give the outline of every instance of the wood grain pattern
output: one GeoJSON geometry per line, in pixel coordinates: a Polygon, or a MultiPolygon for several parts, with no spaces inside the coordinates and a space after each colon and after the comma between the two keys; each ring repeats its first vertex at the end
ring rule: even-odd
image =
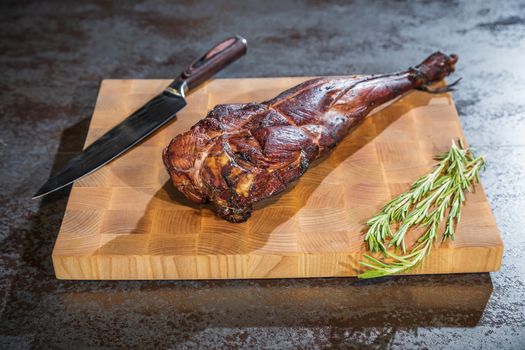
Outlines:
{"type": "MultiPolygon", "coordinates": [[[[194,205],[173,189],[161,160],[161,150],[173,136],[188,129],[218,103],[262,101],[306,79],[298,78],[217,79],[204,85],[188,97],[188,106],[178,114],[178,119],[157,132],[150,138],[105,167],[77,182],[73,187],[53,253],[53,260],[56,276],[61,279],[197,279],[220,278],[277,278],[333,276],[354,276],[362,270],[358,263],[365,251],[362,232],[367,219],[379,210],[385,202],[406,189],[413,180],[431,169],[433,155],[445,151],[453,138],[464,137],[452,99],[449,95],[433,95],[415,92],[372,116],[342,141],[330,155],[319,161],[289,190],[257,206],[252,218],[244,223],[234,224],[218,218],[205,206],[194,205]]],[[[412,273],[451,273],[495,271],[500,268],[503,245],[490,208],[481,186],[477,186],[477,193],[469,194],[456,240],[437,246],[424,266],[412,273]]],[[[170,82],[166,80],[105,80],[102,84],[87,138],[86,146],[162,90],[170,82]]]]}

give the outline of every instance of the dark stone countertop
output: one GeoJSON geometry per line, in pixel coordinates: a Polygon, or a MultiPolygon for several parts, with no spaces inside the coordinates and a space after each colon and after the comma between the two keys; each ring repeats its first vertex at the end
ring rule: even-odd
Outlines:
{"type": "Polygon", "coordinates": [[[521,349],[525,348],[525,110],[525,3],[518,1],[292,1],[193,2],[186,1],[126,2],[2,1],[0,13],[0,64],[2,72],[0,114],[0,207],[0,349],[23,348],[81,349],[90,348],[362,348],[424,348],[521,349]],[[458,74],[464,79],[454,96],[468,141],[488,158],[489,166],[482,179],[505,243],[502,271],[489,274],[395,277],[369,283],[350,278],[294,280],[234,281],[98,282],[57,281],[54,277],[50,257],[67,198],[67,190],[36,202],[29,198],[53,170],[81,148],[101,78],[171,78],[209,45],[237,32],[249,40],[249,54],[219,75],[223,77],[317,75],[390,72],[410,66],[436,49],[459,54],[458,74]]]}

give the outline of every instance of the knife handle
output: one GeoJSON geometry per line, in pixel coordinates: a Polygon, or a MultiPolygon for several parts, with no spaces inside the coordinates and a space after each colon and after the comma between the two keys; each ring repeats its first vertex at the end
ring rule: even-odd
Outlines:
{"type": "Polygon", "coordinates": [[[247,41],[242,37],[238,35],[223,41],[215,46],[203,55],[191,63],[187,69],[169,86],[173,88],[179,88],[185,85],[189,89],[195,88],[200,84],[210,78],[219,71],[245,54],[247,50],[247,41]]]}

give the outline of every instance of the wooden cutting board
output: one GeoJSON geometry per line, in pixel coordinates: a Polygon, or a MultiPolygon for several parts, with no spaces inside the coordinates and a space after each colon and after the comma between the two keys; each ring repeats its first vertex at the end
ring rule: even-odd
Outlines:
{"type": "MultiPolygon", "coordinates": [[[[362,270],[358,262],[366,251],[363,241],[364,223],[390,199],[408,188],[411,182],[432,168],[433,155],[447,150],[453,138],[464,137],[451,96],[414,92],[368,119],[341,142],[331,154],[311,167],[292,188],[260,205],[247,222],[235,224],[219,219],[207,207],[192,204],[175,191],[162,164],[161,151],[173,136],[187,130],[214,106],[221,103],[263,101],[307,79],[303,77],[280,78],[216,79],[193,92],[188,98],[188,106],[179,113],[177,119],[148,139],[110,164],[77,182],[73,187],[53,253],[53,264],[58,279],[186,279],[275,278],[337,276],[355,276],[362,270]]],[[[455,241],[437,245],[423,267],[411,272],[425,274],[497,271],[500,267],[503,245],[490,208],[481,186],[477,186],[474,195],[469,193],[455,241]]],[[[86,146],[158,93],[168,84],[168,80],[103,80],[86,141],[86,146]]]]}

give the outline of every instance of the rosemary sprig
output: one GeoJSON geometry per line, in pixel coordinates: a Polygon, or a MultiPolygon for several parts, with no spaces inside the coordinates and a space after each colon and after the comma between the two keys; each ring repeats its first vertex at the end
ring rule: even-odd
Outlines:
{"type": "Polygon", "coordinates": [[[461,138],[457,143],[453,141],[449,150],[445,153],[435,157],[438,162],[431,172],[421,177],[414,182],[409,190],[392,199],[377,215],[368,220],[367,224],[369,228],[364,239],[370,251],[382,253],[385,259],[382,261],[369,255],[365,255],[366,260],[359,262],[369,269],[357,277],[362,278],[373,278],[407,271],[421,264],[430,253],[433,245],[439,234],[442,221],[446,222],[443,232],[443,241],[449,239],[454,240],[456,228],[461,219],[461,207],[465,199],[465,191],[472,191],[474,182],[479,182],[479,174],[485,167],[484,157],[475,157],[471,149],[465,148],[461,138]],[[405,240],[406,234],[415,227],[424,228],[424,232],[417,240],[411,250],[407,254],[405,240]],[[396,254],[398,249],[402,251],[401,255],[396,254]],[[389,247],[394,247],[394,252],[390,251],[389,247]]]}

